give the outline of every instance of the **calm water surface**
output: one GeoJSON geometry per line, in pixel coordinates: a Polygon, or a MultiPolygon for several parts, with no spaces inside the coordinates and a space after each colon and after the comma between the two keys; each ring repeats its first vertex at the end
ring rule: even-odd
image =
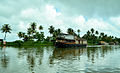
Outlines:
{"type": "Polygon", "coordinates": [[[56,48],[52,46],[46,47],[46,46],[44,47],[23,47],[19,48],[11,47],[0,47],[0,73],[120,73],[120,46],[102,46],[102,48],[56,48]]]}

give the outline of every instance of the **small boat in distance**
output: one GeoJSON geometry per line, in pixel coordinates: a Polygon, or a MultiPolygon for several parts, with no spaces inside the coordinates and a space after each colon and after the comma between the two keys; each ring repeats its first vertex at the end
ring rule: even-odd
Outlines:
{"type": "Polygon", "coordinates": [[[61,33],[57,36],[55,44],[56,47],[86,47],[87,45],[87,40],[83,39],[84,38],[79,38],[76,36],[69,34],[61,33]]]}

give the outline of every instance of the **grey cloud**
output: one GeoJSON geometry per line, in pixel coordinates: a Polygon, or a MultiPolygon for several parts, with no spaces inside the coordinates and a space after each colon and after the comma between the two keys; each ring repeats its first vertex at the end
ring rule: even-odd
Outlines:
{"type": "Polygon", "coordinates": [[[120,6],[119,8],[120,4],[119,5],[120,1],[120,0],[57,0],[57,2],[52,1],[51,4],[53,3],[54,4],[60,8],[62,12],[63,11],[66,15],[73,15],[71,16],[76,15],[81,15],[79,14],[89,17],[95,17],[93,16],[103,17],[118,16],[120,15],[120,6]]]}
{"type": "MultiPolygon", "coordinates": [[[[63,22],[63,24],[61,26],[63,25],[68,28],[71,27],[74,29],[78,26],[72,22],[72,20],[80,15],[82,15],[88,18],[88,19],[94,17],[98,17],[107,18],[113,16],[119,16],[120,14],[120,8],[119,6],[120,0],[0,0],[0,26],[5,23],[9,23],[12,27],[13,30],[9,40],[11,40],[14,34],[15,36],[20,30],[19,31],[19,26],[17,25],[21,24],[18,22],[22,21],[26,24],[25,25],[29,24],[29,23],[34,21],[38,23],[43,25],[43,27],[45,27],[44,31],[47,32],[48,32],[48,27],[54,23],[51,21],[47,21],[46,19],[48,18],[43,14],[40,14],[42,13],[44,13],[44,8],[46,4],[54,5],[55,7],[59,9],[62,14],[61,18],[57,17],[58,20],[62,20],[63,22]],[[38,16],[40,16],[40,18],[36,18],[36,19],[21,17],[20,15],[23,10],[29,9],[30,8],[36,9],[34,8],[36,8],[41,12],[38,16]]],[[[2,34],[2,36],[0,31],[0,37],[1,37],[5,36],[2,34]]],[[[17,38],[17,36],[14,37],[17,38]]],[[[9,36],[8,37],[9,39],[9,36]]]]}

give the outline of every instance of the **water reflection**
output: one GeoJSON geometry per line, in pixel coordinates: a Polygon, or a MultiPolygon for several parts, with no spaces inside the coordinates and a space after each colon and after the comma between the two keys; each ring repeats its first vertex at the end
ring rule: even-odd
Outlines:
{"type": "Polygon", "coordinates": [[[116,47],[113,48],[113,46],[102,46],[102,48],[96,48],[92,47],[88,48],[90,47],[86,48],[55,48],[53,54],[52,58],[50,59],[71,59],[69,60],[74,59],[79,59],[80,61],[80,56],[85,55],[87,56],[88,61],[92,61],[90,62],[94,63],[94,60],[100,58],[101,57],[105,58],[103,57],[109,53],[113,52],[115,52],[113,51],[118,49],[117,46],[115,50],[114,48],[116,47]]]}
{"type": "MultiPolygon", "coordinates": [[[[96,69],[99,70],[97,71],[102,70],[103,67],[105,71],[106,67],[115,66],[110,64],[107,65],[103,64],[110,60],[109,55],[120,54],[118,54],[120,51],[120,47],[118,46],[103,46],[100,48],[92,48],[94,47],[86,48],[56,48],[52,46],[48,46],[50,47],[19,47],[15,48],[11,47],[10,49],[9,46],[6,50],[6,48],[0,48],[0,57],[2,68],[0,66],[0,69],[8,67],[12,67],[8,65],[10,61],[11,65],[14,65],[12,69],[14,70],[15,69],[14,66],[20,68],[19,71],[25,70],[26,71],[26,73],[36,73],[40,72],[45,73],[66,73],[77,72],[75,73],[83,72],[83,73],[91,71],[92,72],[96,72],[96,70],[94,70],[97,66],[102,66],[99,68],[101,69],[96,69]],[[105,59],[106,60],[105,62],[101,61],[105,59]],[[25,67],[25,69],[24,68],[20,69],[22,68],[20,67],[25,67]],[[12,58],[12,61],[9,60],[12,58]],[[23,64],[24,66],[20,65],[23,64]],[[8,53],[11,52],[13,52],[12,53],[8,53]],[[14,51],[15,54],[13,54],[14,51]],[[14,61],[15,59],[15,63],[14,61]],[[14,56],[16,57],[13,57],[14,56]],[[21,64],[18,64],[19,63],[21,64]],[[100,63],[102,64],[99,64],[100,63]]],[[[117,61],[115,65],[116,65],[118,63],[117,61]]],[[[118,59],[118,58],[119,57],[115,58],[118,59]]],[[[118,65],[120,66],[119,63],[118,65]]],[[[19,73],[21,72],[16,72],[19,73]]],[[[113,63],[114,64],[114,60],[113,63]]],[[[10,73],[12,73],[11,71],[10,73]]]]}
{"type": "Polygon", "coordinates": [[[55,48],[54,52],[53,53],[53,58],[58,59],[72,59],[83,54],[83,52],[84,54],[87,49],[85,48],[55,48]]]}
{"type": "Polygon", "coordinates": [[[4,46],[5,47],[0,47],[0,58],[2,67],[7,68],[9,63],[9,57],[6,53],[6,47],[4,46]]]}

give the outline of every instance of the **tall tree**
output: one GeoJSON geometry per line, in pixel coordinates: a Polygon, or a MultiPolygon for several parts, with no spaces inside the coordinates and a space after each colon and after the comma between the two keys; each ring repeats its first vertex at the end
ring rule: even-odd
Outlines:
{"type": "Polygon", "coordinates": [[[68,34],[74,35],[74,30],[72,28],[68,28],[67,31],[68,34]]]}
{"type": "Polygon", "coordinates": [[[90,35],[90,31],[88,29],[87,34],[88,35],[90,35]]]}
{"type": "Polygon", "coordinates": [[[31,24],[32,36],[33,40],[34,38],[34,34],[36,31],[36,26],[37,26],[35,22],[32,22],[31,24]]]}
{"type": "Polygon", "coordinates": [[[20,32],[18,34],[19,39],[20,38],[24,38],[25,34],[26,33],[20,32]]]}
{"type": "Polygon", "coordinates": [[[103,37],[104,35],[103,31],[101,34],[100,32],[100,36],[103,37]]]}
{"type": "Polygon", "coordinates": [[[52,26],[51,25],[48,29],[50,34],[53,34],[54,32],[54,27],[52,26]]]}
{"type": "Polygon", "coordinates": [[[61,32],[61,30],[60,29],[55,29],[57,30],[54,30],[53,36],[56,40],[56,38],[61,32]]]}
{"type": "Polygon", "coordinates": [[[91,31],[92,35],[91,34],[92,41],[92,45],[95,37],[94,36],[94,29],[92,27],[91,31]]]}
{"type": "Polygon", "coordinates": [[[80,29],[77,30],[78,34],[78,37],[80,37],[80,29]]]}
{"type": "Polygon", "coordinates": [[[32,29],[30,28],[28,28],[27,31],[28,37],[29,35],[29,38],[32,33],[32,29]]]}
{"type": "Polygon", "coordinates": [[[93,35],[94,32],[94,29],[92,27],[91,31],[93,35]]]}
{"type": "Polygon", "coordinates": [[[61,32],[61,29],[57,29],[58,34],[62,33],[61,32]]]}
{"type": "Polygon", "coordinates": [[[6,40],[6,37],[7,33],[11,33],[11,29],[12,30],[9,24],[4,24],[1,29],[3,34],[4,32],[5,34],[4,40],[6,40]]]}
{"type": "Polygon", "coordinates": [[[43,28],[41,24],[39,27],[40,32],[42,29],[43,31],[43,28]]]}
{"type": "Polygon", "coordinates": [[[97,31],[94,33],[97,35],[100,33],[97,31]]]}

